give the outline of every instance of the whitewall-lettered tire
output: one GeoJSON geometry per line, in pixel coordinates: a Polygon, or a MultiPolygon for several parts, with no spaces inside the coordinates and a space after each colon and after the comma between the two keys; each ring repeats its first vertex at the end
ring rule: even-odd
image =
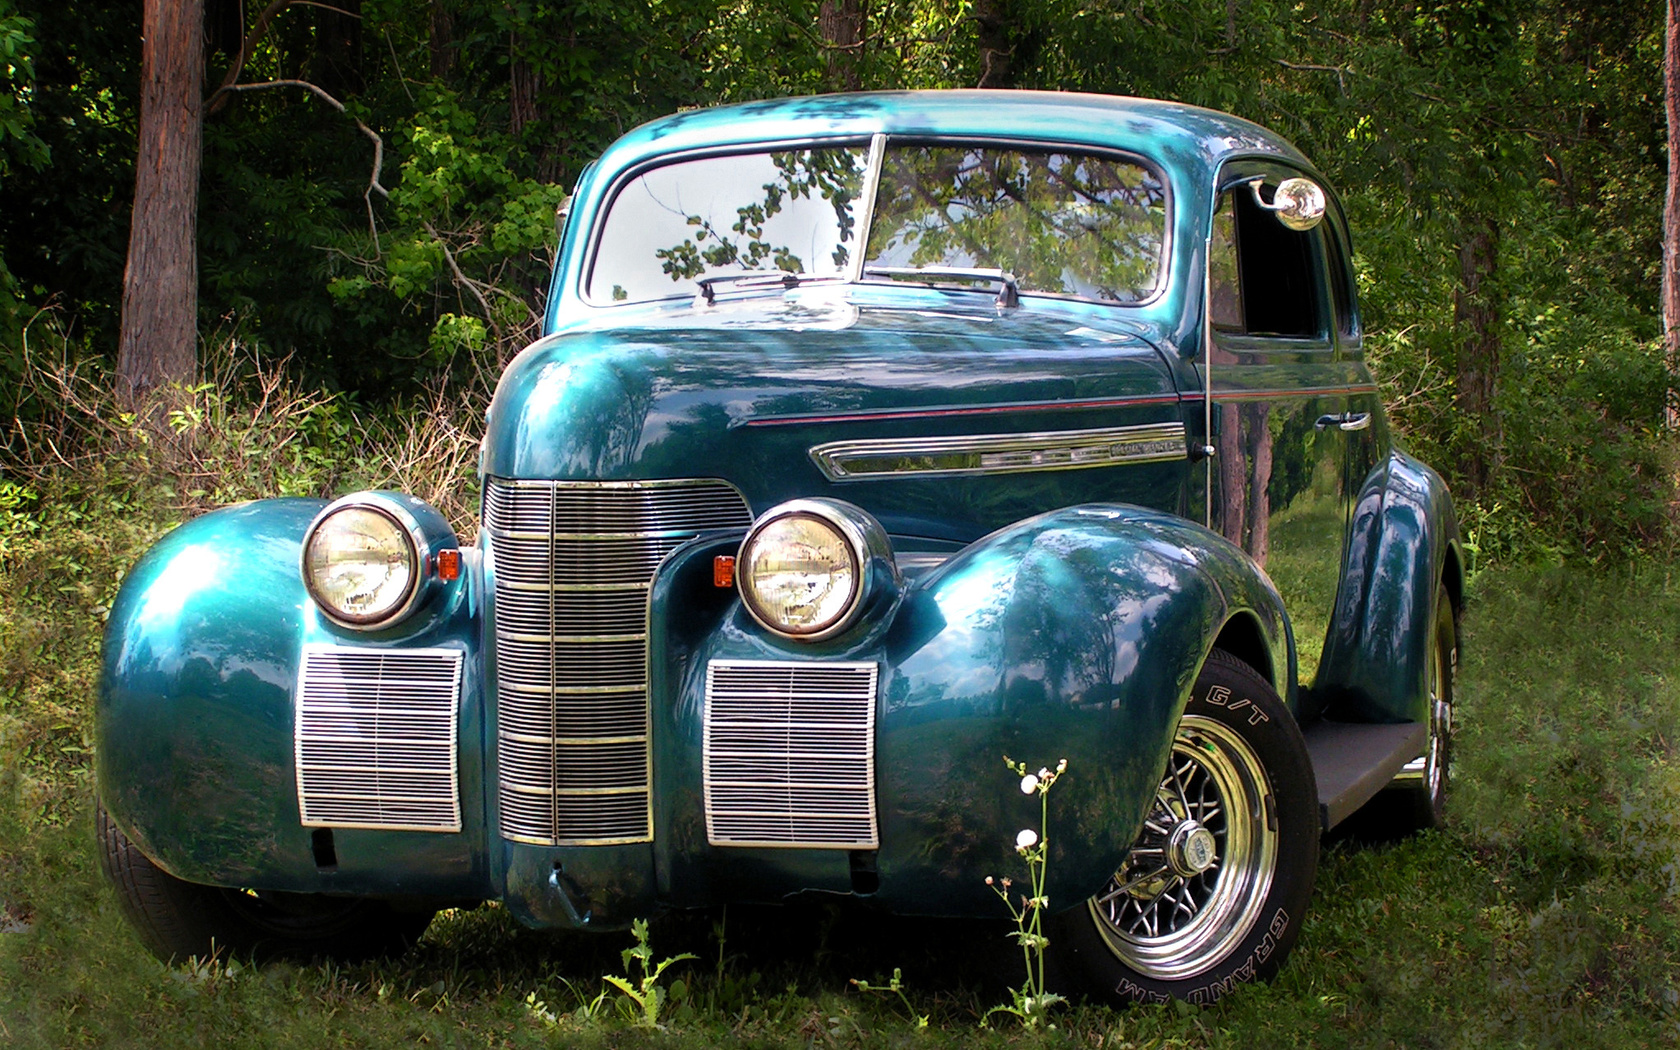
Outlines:
{"type": "Polygon", "coordinates": [[[1319,823],[1314,774],[1297,724],[1269,684],[1249,666],[1217,649],[1207,659],[1175,734],[1171,756],[1144,826],[1107,886],[1082,905],[1056,916],[1051,939],[1065,972],[1083,979],[1089,994],[1117,1002],[1181,1000],[1210,1003],[1239,984],[1272,976],[1296,940],[1312,891],[1318,855],[1319,823]]]}

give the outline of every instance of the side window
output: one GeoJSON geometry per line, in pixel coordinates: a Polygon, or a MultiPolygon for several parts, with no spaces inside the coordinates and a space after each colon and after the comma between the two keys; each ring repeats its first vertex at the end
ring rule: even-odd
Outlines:
{"type": "Polygon", "coordinates": [[[1209,258],[1210,320],[1217,331],[1241,333],[1246,331],[1242,294],[1243,288],[1239,276],[1237,239],[1231,193],[1220,196],[1213,221],[1209,258]]]}
{"type": "Polygon", "coordinates": [[[1209,263],[1210,319],[1217,332],[1286,338],[1323,338],[1323,285],[1320,268],[1322,227],[1304,232],[1289,230],[1255,202],[1246,183],[1220,196],[1213,221],[1209,263]]]}

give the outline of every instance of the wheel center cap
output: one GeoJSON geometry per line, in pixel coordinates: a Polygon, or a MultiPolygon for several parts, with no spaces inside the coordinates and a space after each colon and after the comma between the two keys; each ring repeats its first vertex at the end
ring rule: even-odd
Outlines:
{"type": "Polygon", "coordinates": [[[1215,835],[1194,819],[1182,821],[1173,829],[1168,844],[1167,859],[1174,871],[1182,877],[1188,878],[1203,873],[1217,861],[1217,841],[1215,835]]]}

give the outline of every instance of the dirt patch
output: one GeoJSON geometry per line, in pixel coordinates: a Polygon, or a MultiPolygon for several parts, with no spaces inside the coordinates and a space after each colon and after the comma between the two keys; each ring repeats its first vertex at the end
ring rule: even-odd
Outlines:
{"type": "Polygon", "coordinates": [[[0,934],[27,932],[31,927],[32,912],[22,906],[0,901],[0,934]]]}

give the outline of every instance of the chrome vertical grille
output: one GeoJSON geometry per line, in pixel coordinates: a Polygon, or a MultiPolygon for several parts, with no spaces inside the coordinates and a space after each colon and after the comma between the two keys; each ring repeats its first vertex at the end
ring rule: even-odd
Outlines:
{"type": "Polygon", "coordinates": [[[709,843],[717,845],[868,849],[878,847],[874,785],[874,722],[878,666],[873,663],[806,663],[759,661],[712,661],[708,666],[703,750],[705,805],[709,843]]]}
{"type": "Polygon", "coordinates": [[[673,549],[707,529],[746,528],[753,518],[742,496],[725,481],[696,480],[625,482],[545,482],[492,480],[486,488],[484,514],[495,572],[498,743],[502,835],[512,840],[545,844],[592,844],[645,840],[650,837],[646,623],[647,590],[657,566],[673,549]]]}
{"type": "Polygon", "coordinates": [[[456,731],[462,652],[451,649],[392,650],[308,644],[304,649],[295,705],[294,745],[301,823],[307,826],[460,831],[456,731]]]}

